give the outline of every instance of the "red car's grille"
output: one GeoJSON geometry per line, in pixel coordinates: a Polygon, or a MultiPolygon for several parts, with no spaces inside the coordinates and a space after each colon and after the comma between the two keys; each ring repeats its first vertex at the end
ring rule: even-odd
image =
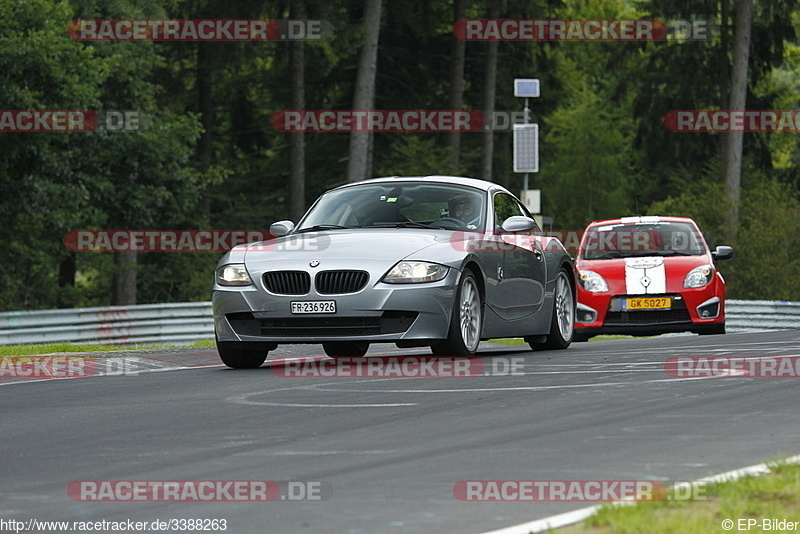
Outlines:
{"type": "Polygon", "coordinates": [[[671,309],[655,310],[620,310],[619,302],[624,298],[628,298],[628,296],[620,297],[613,299],[610,304],[604,322],[604,326],[651,326],[681,324],[686,323],[691,324],[691,319],[687,309],[683,300],[673,295],[666,295],[672,298],[671,309]]]}
{"type": "Polygon", "coordinates": [[[609,312],[606,316],[603,326],[651,326],[672,324],[691,323],[691,319],[686,309],[673,309],[671,310],[622,311],[614,312],[609,312]]]}

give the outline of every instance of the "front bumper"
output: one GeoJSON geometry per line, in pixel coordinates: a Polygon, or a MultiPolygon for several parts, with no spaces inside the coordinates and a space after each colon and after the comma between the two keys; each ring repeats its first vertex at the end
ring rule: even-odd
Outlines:
{"type": "Polygon", "coordinates": [[[219,342],[268,342],[282,344],[341,341],[391,342],[438,341],[447,337],[454,300],[454,294],[460,274],[458,270],[451,268],[446,278],[438,282],[415,284],[388,284],[380,282],[371,282],[358,293],[334,295],[320,295],[313,290],[304,296],[271,294],[262,287],[250,286],[239,288],[215,286],[212,298],[215,330],[219,342]],[[336,314],[291,314],[291,302],[304,301],[325,301],[336,300],[336,314]]]}
{"type": "Polygon", "coordinates": [[[576,332],[585,335],[610,334],[633,335],[653,335],[676,332],[712,332],[721,324],[725,322],[724,305],[724,297],[719,297],[712,291],[688,291],[681,293],[671,293],[660,295],[603,295],[591,294],[579,289],[579,302],[576,314],[576,332]],[[672,297],[672,307],[668,310],[621,310],[620,301],[626,297],[672,297]]]}

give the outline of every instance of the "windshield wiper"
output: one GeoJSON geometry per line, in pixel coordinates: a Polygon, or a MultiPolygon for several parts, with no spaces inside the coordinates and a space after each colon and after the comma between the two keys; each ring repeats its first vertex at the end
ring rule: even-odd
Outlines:
{"type": "Polygon", "coordinates": [[[657,250],[655,251],[647,251],[632,253],[626,253],[618,251],[610,251],[596,257],[590,258],[585,257],[584,259],[598,260],[609,259],[644,257],[659,256],[687,256],[698,255],[679,251],[669,250],[657,250]]]}
{"type": "Polygon", "coordinates": [[[371,227],[380,228],[416,228],[435,229],[439,230],[443,228],[439,227],[433,226],[424,223],[413,221],[401,221],[403,222],[383,223],[377,223],[368,225],[360,226],[362,228],[367,228],[371,227]]]}
{"type": "Polygon", "coordinates": [[[294,231],[295,234],[313,231],[319,231],[341,229],[348,229],[352,227],[330,224],[319,224],[321,225],[316,225],[309,227],[304,228],[294,231]]]}
{"type": "Polygon", "coordinates": [[[671,250],[656,250],[658,251],[639,252],[641,253],[629,254],[625,257],[636,257],[659,256],[690,256],[694,254],[692,254],[679,251],[671,250]]]}
{"type": "Polygon", "coordinates": [[[584,259],[591,260],[615,259],[622,258],[623,254],[618,251],[611,251],[603,254],[599,256],[593,257],[584,257],[584,259]]]}

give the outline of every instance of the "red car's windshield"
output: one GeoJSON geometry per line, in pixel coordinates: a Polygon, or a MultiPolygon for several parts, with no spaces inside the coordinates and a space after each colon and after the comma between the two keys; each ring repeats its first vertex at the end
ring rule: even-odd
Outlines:
{"type": "Polygon", "coordinates": [[[659,222],[643,224],[614,224],[593,226],[587,229],[581,244],[580,258],[588,260],[608,259],[647,256],[701,255],[707,252],[705,243],[696,228],[690,224],[679,222],[659,222]]]}

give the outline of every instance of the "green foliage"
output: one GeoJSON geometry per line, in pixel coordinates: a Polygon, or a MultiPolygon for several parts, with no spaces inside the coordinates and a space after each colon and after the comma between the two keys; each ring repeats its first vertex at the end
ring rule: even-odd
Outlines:
{"type": "Polygon", "coordinates": [[[376,175],[420,176],[442,174],[441,167],[443,161],[447,161],[449,149],[440,145],[435,137],[408,134],[392,144],[390,157],[377,169],[376,175]]]}
{"type": "MultiPolygon", "coordinates": [[[[751,299],[800,300],[800,280],[797,275],[800,269],[800,197],[790,186],[750,170],[753,185],[742,191],[739,238],[733,258],[717,265],[725,277],[730,298],[751,299]]],[[[722,183],[709,180],[687,185],[681,193],[651,206],[649,211],[650,215],[671,215],[692,217],[699,224],[711,248],[722,243],[718,239],[723,233],[725,207],[722,183]]]]}
{"type": "Polygon", "coordinates": [[[693,489],[669,490],[664,499],[651,502],[645,501],[623,506],[607,504],[583,522],[558,529],[558,533],[569,534],[592,533],[627,533],[636,534],[644,532],[687,534],[703,534],[709,532],[724,531],[721,525],[727,518],[735,531],[738,520],[757,520],[752,531],[761,532],[770,531],[775,524],[764,522],[778,518],[792,518],[800,504],[800,466],[782,461],[769,464],[770,472],[762,475],[747,475],[735,480],[695,485],[693,489]]]}
{"type": "Polygon", "coordinates": [[[573,99],[545,120],[547,130],[549,154],[542,167],[543,192],[546,212],[554,214],[558,228],[583,228],[589,221],[631,213],[633,209],[634,183],[636,172],[633,162],[635,155],[631,149],[631,121],[616,110],[608,108],[601,97],[592,89],[584,87],[577,90],[573,99]],[[576,197],[581,199],[581,203],[575,202],[576,197]]]}
{"type": "MultiPolygon", "coordinates": [[[[641,68],[634,73],[639,86],[632,111],[638,121],[636,147],[647,169],[649,179],[642,189],[642,199],[647,203],[664,199],[677,184],[670,180],[674,177],[673,168],[678,167],[700,179],[703,167],[708,161],[720,157],[721,135],[677,133],[667,130],[663,124],[664,115],[671,110],[727,109],[733,44],[733,20],[736,2],[730,2],[730,20],[723,21],[719,3],[702,0],[661,0],[641,2],[640,9],[661,20],[688,19],[705,19],[721,26],[720,31],[707,40],[685,41],[673,40],[649,43],[644,47],[641,68]]],[[[755,2],[749,61],[747,109],[773,110],[779,93],[761,93],[752,90],[784,62],[786,45],[796,40],[796,29],[791,14],[797,12],[796,2],[782,1],[765,3],[755,2]]],[[[746,135],[743,150],[762,171],[769,172],[772,166],[768,143],[764,136],[746,135]]],[[[781,134],[767,134],[777,137],[781,134]]]]}
{"type": "MultiPolygon", "coordinates": [[[[67,231],[81,229],[265,229],[271,222],[289,217],[289,136],[269,126],[274,111],[291,108],[289,42],[77,42],[66,34],[67,21],[78,18],[288,18],[292,2],[149,0],[0,0],[0,109],[135,110],[150,117],[150,127],[140,132],[110,133],[0,134],[0,209],[8,215],[0,229],[0,261],[8,267],[0,272],[0,310],[108,304],[115,266],[108,253],[69,253],[61,241],[67,231]],[[209,89],[212,114],[202,117],[201,86],[209,89]],[[74,286],[59,279],[59,270],[75,265],[74,286]],[[209,141],[210,153],[201,150],[201,139],[209,141]]],[[[531,176],[532,187],[542,189],[544,212],[561,228],[580,229],[590,220],[648,211],[694,216],[712,242],[722,233],[720,135],[673,133],[664,128],[663,117],[668,110],[720,108],[729,70],[731,41],[725,33],[708,41],[628,42],[499,42],[496,110],[518,111],[523,105],[510,91],[514,77],[539,77],[543,96],[530,102],[540,129],[541,173],[531,176]]],[[[733,296],[744,298],[799,298],[797,284],[788,273],[798,273],[797,238],[800,145],[796,134],[746,134],[740,238],[735,259],[721,265],[733,296]]],[[[377,75],[376,107],[380,109],[447,109],[449,104],[453,0],[384,2],[377,75]]],[[[305,42],[306,109],[350,109],[363,31],[362,0],[305,0],[308,18],[327,20],[334,28],[329,40],[305,42]]],[[[796,40],[799,12],[794,2],[756,3],[748,103],[750,109],[798,109],[800,48],[796,40]]],[[[570,19],[705,18],[720,21],[720,3],[706,0],[501,0],[500,18],[570,19]]],[[[139,302],[207,300],[215,253],[141,253],[138,258],[139,302]]],[[[382,133],[374,136],[373,175],[447,173],[449,153],[445,134],[382,133]]],[[[350,136],[345,133],[306,133],[306,203],[343,181],[350,136]]],[[[463,109],[484,109],[486,41],[467,43],[463,109]]],[[[518,190],[522,177],[511,172],[511,135],[495,132],[494,178],[518,190]]],[[[479,175],[482,134],[462,133],[459,175],[479,175]]],[[[467,1],[467,18],[488,18],[488,3],[467,1]]]]}
{"type": "MultiPolygon", "coordinates": [[[[640,61],[637,49],[629,43],[581,43],[581,53],[569,48],[576,43],[562,43],[549,51],[564,93],[557,108],[543,117],[541,129],[542,145],[540,149],[542,162],[541,174],[534,179],[543,192],[543,210],[553,217],[556,227],[564,229],[581,229],[592,220],[630,214],[636,210],[641,188],[640,156],[633,148],[637,121],[631,112],[638,83],[625,76],[626,72],[635,71],[640,61]]],[[[593,2],[572,0],[557,12],[557,18],[631,19],[640,16],[623,2],[612,0],[593,2]]]]}
{"type": "MultiPolygon", "coordinates": [[[[119,357],[119,354],[110,354],[106,355],[102,353],[132,350],[142,350],[174,347],[176,345],[161,344],[133,345],[79,344],[65,342],[59,343],[15,345],[6,345],[0,346],[0,357],[8,358],[7,365],[16,362],[21,363],[35,363],[35,359],[27,360],[32,356],[71,353],[92,353],[91,359],[102,358],[110,358],[119,357]]],[[[213,347],[217,344],[214,339],[203,339],[187,345],[180,345],[188,348],[198,348],[213,347]]]]}
{"type": "Polygon", "coordinates": [[[164,12],[156,1],[134,7],[123,1],[108,7],[101,13],[64,2],[1,0],[2,28],[0,36],[0,109],[83,110],[131,110],[149,118],[148,126],[139,132],[1,133],[6,148],[0,167],[0,205],[5,213],[15,214],[3,230],[4,245],[0,257],[5,265],[21,263],[27,267],[0,272],[0,308],[18,309],[80,304],[109,304],[109,289],[110,277],[80,273],[76,287],[58,282],[59,267],[71,255],[60,241],[69,230],[93,228],[149,229],[185,223],[197,206],[207,180],[189,165],[199,128],[196,116],[164,110],[159,101],[160,85],[152,73],[164,62],[154,43],[105,42],[84,43],[71,40],[66,32],[67,22],[83,13],[110,18],[163,17],[164,12]]]}

